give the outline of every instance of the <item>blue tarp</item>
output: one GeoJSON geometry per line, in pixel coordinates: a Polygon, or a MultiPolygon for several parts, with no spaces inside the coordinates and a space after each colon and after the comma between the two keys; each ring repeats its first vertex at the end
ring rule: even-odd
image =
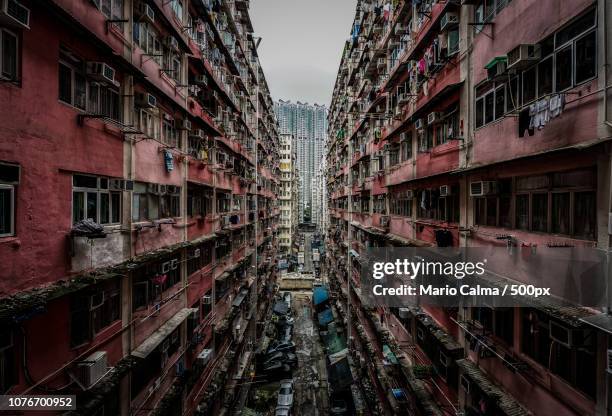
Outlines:
{"type": "Polygon", "coordinates": [[[318,314],[318,322],[320,326],[325,326],[332,322],[333,322],[333,318],[332,309],[328,308],[318,314]]]}
{"type": "Polygon", "coordinates": [[[314,288],[313,295],[313,302],[315,306],[319,305],[328,300],[329,296],[327,288],[323,287],[324,286],[319,286],[314,288]]]}

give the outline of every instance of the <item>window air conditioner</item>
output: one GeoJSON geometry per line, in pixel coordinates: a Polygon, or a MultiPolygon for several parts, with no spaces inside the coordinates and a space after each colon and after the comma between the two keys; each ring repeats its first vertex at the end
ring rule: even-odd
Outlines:
{"type": "Polygon", "coordinates": [[[107,356],[105,351],[96,351],[84,360],[76,363],[76,378],[81,387],[85,390],[87,390],[94,386],[97,382],[101,380],[108,371],[107,362],[107,356]]]}
{"type": "Polygon", "coordinates": [[[204,131],[201,129],[194,129],[189,131],[189,137],[196,138],[204,139],[205,137],[204,131]]]}
{"type": "Polygon", "coordinates": [[[539,45],[535,44],[521,44],[516,47],[507,53],[507,69],[524,69],[530,65],[540,60],[541,55],[541,51],[539,45]]]}
{"type": "Polygon", "coordinates": [[[156,97],[151,94],[147,93],[137,93],[135,97],[135,103],[138,107],[151,108],[155,108],[157,105],[156,97]]]}
{"type": "Polygon", "coordinates": [[[154,23],[155,19],[155,13],[152,7],[148,4],[146,4],[143,0],[138,6],[137,10],[137,14],[141,21],[146,20],[144,21],[149,21],[150,23],[154,23]]]}
{"type": "Polygon", "coordinates": [[[27,29],[29,29],[30,10],[17,1],[15,0],[0,0],[0,21],[9,25],[27,29]]]}
{"type": "Polygon", "coordinates": [[[451,195],[450,191],[450,187],[447,185],[442,185],[441,187],[440,185],[439,191],[440,197],[445,197],[451,195]]]}
{"type": "Polygon", "coordinates": [[[429,125],[430,125],[440,120],[441,116],[439,112],[432,112],[428,114],[427,121],[429,125]]]}
{"type": "Polygon", "coordinates": [[[440,30],[442,31],[446,31],[456,26],[459,22],[459,16],[457,13],[451,12],[446,12],[442,17],[440,21],[440,30]]]}
{"type": "Polygon", "coordinates": [[[492,195],[497,193],[497,182],[493,181],[479,181],[475,182],[470,182],[470,196],[477,197],[479,196],[492,195]]]}
{"type": "Polygon", "coordinates": [[[177,120],[176,121],[176,128],[179,130],[188,130],[188,131],[192,129],[191,121],[187,119],[179,119],[177,120]]]}
{"type": "Polygon", "coordinates": [[[101,62],[87,62],[87,75],[93,79],[106,83],[110,83],[116,86],[115,75],[115,70],[111,67],[105,63],[101,62]]]}

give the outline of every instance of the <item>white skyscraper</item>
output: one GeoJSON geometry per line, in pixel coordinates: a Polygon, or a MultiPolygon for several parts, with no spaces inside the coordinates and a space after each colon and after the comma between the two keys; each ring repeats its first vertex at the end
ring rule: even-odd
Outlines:
{"type": "Polygon", "coordinates": [[[281,134],[290,134],[295,137],[297,150],[297,167],[300,173],[299,222],[309,221],[314,222],[315,217],[321,218],[321,204],[314,205],[313,195],[314,191],[313,180],[317,174],[323,175],[322,166],[327,135],[327,108],[323,105],[303,103],[279,100],[275,105],[275,111],[281,130],[281,134]]]}

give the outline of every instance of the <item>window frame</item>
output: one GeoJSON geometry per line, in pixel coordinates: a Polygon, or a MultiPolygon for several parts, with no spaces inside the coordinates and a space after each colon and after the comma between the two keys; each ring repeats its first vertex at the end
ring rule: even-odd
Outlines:
{"type": "Polygon", "coordinates": [[[0,27],[0,79],[15,81],[19,80],[20,69],[21,65],[20,64],[20,46],[21,44],[19,35],[15,32],[6,27],[0,27]],[[15,72],[13,78],[4,74],[4,39],[5,33],[11,35],[15,40],[15,72]]]}
{"type": "Polygon", "coordinates": [[[122,191],[110,189],[110,178],[84,174],[75,174],[70,176],[72,181],[71,220],[73,226],[77,222],[89,218],[87,215],[87,202],[90,193],[96,193],[96,217],[93,221],[103,226],[109,226],[120,225],[122,222],[123,212],[122,214],[123,198],[122,191]],[[84,217],[75,222],[75,213],[74,196],[76,192],[83,193],[84,197],[83,202],[83,207],[84,217]],[[81,186],[74,186],[74,176],[96,178],[97,188],[89,188],[81,186]],[[102,193],[108,195],[108,214],[109,222],[105,223],[101,222],[101,213],[102,209],[101,198],[102,193]],[[119,216],[118,221],[113,221],[113,196],[118,194],[119,196],[118,203],[119,201],[119,216]],[[102,188],[100,184],[102,178],[103,179],[107,180],[107,188],[102,188]]]}
{"type": "Polygon", "coordinates": [[[0,183],[0,189],[8,189],[10,193],[10,219],[9,217],[10,231],[7,233],[0,233],[0,238],[5,237],[10,237],[15,236],[15,184],[0,183]]]}

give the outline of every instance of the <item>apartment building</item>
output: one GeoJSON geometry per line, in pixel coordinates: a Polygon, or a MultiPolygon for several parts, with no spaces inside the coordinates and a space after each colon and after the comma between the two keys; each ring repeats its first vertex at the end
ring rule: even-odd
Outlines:
{"type": "Polygon", "coordinates": [[[327,109],[324,105],[303,103],[299,101],[295,103],[281,100],[274,103],[276,114],[282,134],[291,134],[296,138],[297,166],[300,172],[299,222],[312,222],[315,216],[313,196],[316,191],[313,187],[313,179],[321,170],[321,161],[324,155],[324,148],[327,136],[327,109]]]}
{"type": "Polygon", "coordinates": [[[326,183],[326,164],[325,160],[322,160],[319,165],[318,170],[314,175],[312,181],[312,211],[311,222],[316,225],[317,229],[324,233],[327,228],[325,224],[329,214],[327,212],[327,196],[326,192],[327,188],[326,183]]]}
{"type": "Polygon", "coordinates": [[[592,247],[606,252],[610,247],[609,227],[612,119],[610,81],[611,24],[612,8],[606,0],[553,1],[549,0],[376,1],[361,0],[343,53],[329,114],[329,149],[327,155],[330,222],[326,266],[350,324],[352,360],[363,365],[356,388],[362,388],[372,414],[569,415],[608,415],[611,318],[604,311],[577,304],[562,308],[542,303],[513,308],[448,308],[425,306],[417,308],[370,308],[362,306],[359,274],[368,247],[442,246],[463,247],[521,247],[537,259],[536,247],[592,247]]]}
{"type": "Polygon", "coordinates": [[[287,255],[292,253],[292,249],[297,235],[298,219],[298,191],[299,181],[298,172],[296,168],[296,141],[293,135],[289,134],[280,134],[280,184],[279,192],[280,210],[280,223],[278,229],[279,253],[287,255]]]}
{"type": "Polygon", "coordinates": [[[76,394],[77,415],[117,415],[146,414],[167,415],[226,414],[237,401],[248,369],[275,276],[273,261],[277,246],[280,143],[271,97],[257,55],[258,40],[253,34],[247,1],[163,0],[5,0],[0,2],[1,67],[0,100],[0,266],[0,394],[76,394]]]}

